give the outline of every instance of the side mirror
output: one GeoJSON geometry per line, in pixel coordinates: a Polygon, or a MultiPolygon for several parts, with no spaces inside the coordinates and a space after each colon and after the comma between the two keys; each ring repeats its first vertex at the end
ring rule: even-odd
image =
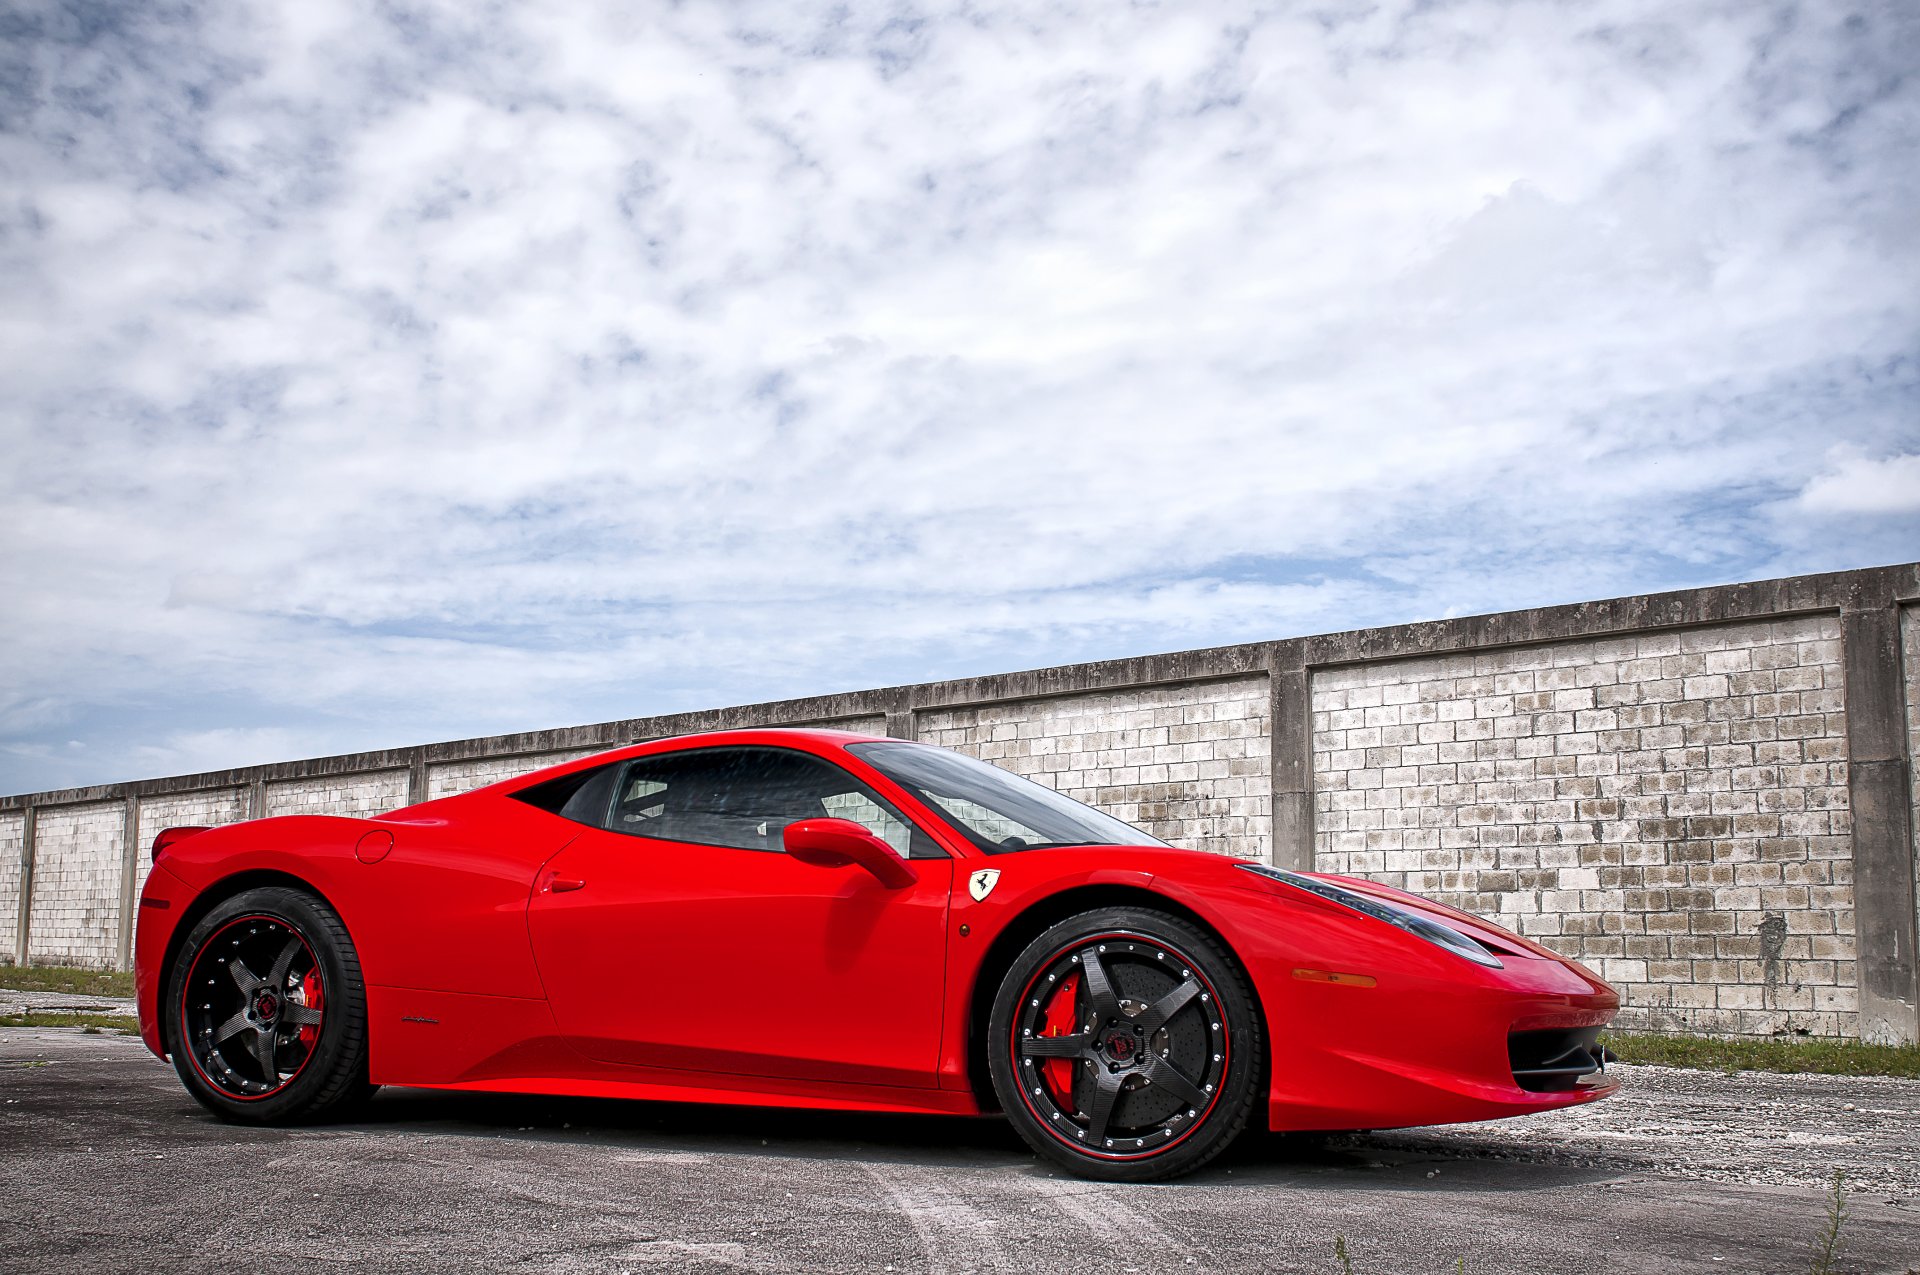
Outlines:
{"type": "Polygon", "coordinates": [[[859,864],[889,889],[905,888],[917,882],[917,874],[889,845],[859,824],[848,819],[823,817],[798,821],[786,826],[783,833],[784,850],[800,862],[828,868],[859,864]]]}

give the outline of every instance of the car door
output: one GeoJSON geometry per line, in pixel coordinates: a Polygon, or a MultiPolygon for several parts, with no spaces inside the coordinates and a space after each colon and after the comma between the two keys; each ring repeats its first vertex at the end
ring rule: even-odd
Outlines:
{"type": "Polygon", "coordinates": [[[539,970],[560,1028],[591,1056],[612,1062],[734,1074],[931,1088],[937,1085],[946,940],[953,865],[943,849],[859,780],[824,758],[785,747],[724,747],[657,753],[623,762],[607,810],[552,859],[538,877],[528,916],[539,970]],[[857,865],[824,869],[785,855],[780,832],[793,821],[824,816],[853,818],[886,840],[916,871],[913,885],[891,889],[857,865]]]}

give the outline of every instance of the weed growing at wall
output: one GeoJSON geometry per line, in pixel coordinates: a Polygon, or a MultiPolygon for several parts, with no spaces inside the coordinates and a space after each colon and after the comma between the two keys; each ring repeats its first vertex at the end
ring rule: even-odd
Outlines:
{"type": "Polygon", "coordinates": [[[121,1015],[60,1012],[30,1012],[0,1015],[0,1028],[18,1027],[35,1028],[58,1027],[83,1027],[88,1034],[100,1034],[103,1029],[115,1030],[124,1035],[138,1035],[137,1019],[121,1015]]]}
{"type": "Polygon", "coordinates": [[[38,991],[90,996],[131,997],[135,994],[132,971],[105,971],[53,966],[26,966],[0,964],[0,988],[27,991],[38,991]]]}
{"type": "Polygon", "coordinates": [[[1829,1038],[1774,1039],[1685,1037],[1639,1034],[1613,1034],[1604,1041],[1625,1062],[1733,1072],[1741,1070],[1846,1075],[1869,1075],[1920,1078],[1920,1045],[1871,1045],[1854,1040],[1829,1038]]]}

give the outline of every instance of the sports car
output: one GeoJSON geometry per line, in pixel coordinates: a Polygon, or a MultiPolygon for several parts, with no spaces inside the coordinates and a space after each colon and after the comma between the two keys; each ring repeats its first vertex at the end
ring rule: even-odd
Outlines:
{"type": "Polygon", "coordinates": [[[1003,1115],[1038,1154],[1083,1177],[1134,1182],[1189,1172],[1221,1153],[1250,1122],[1275,1130],[1373,1129],[1496,1118],[1592,1101],[1614,1091],[1597,1035],[1619,1007],[1616,992],[1579,964],[1476,917],[1379,884],[1177,848],[1040,784],[934,745],[829,731],[763,729],[651,740],[367,819],[298,815],[160,832],[137,912],[136,977],[141,1036],[201,1104],[228,1121],[278,1125],[336,1114],[382,1085],[890,1112],[1003,1115]]]}

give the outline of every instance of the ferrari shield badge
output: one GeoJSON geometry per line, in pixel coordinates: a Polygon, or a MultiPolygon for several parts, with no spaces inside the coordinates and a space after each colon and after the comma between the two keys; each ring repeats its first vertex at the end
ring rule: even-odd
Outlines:
{"type": "Polygon", "coordinates": [[[999,870],[991,869],[984,869],[974,872],[969,879],[969,892],[974,901],[984,901],[993,890],[1000,876],[999,870]]]}

